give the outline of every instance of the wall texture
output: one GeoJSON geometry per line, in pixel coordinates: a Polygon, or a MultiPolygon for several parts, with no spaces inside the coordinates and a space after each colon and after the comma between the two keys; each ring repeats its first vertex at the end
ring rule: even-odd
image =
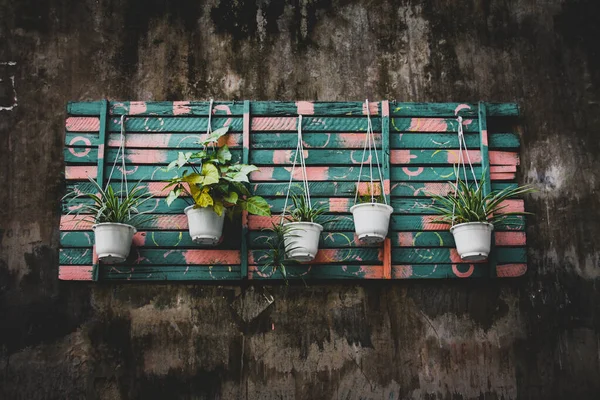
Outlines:
{"type": "Polygon", "coordinates": [[[188,399],[422,399],[598,398],[600,391],[600,247],[593,238],[600,237],[600,140],[600,6],[596,0],[444,0],[416,1],[288,0],[186,1],[136,0],[0,0],[0,328],[0,399],[79,399],[177,398],[188,399]],[[362,283],[254,287],[199,285],[132,285],[63,283],[57,280],[59,203],[62,191],[64,108],[67,101],[105,98],[126,100],[265,99],[448,101],[517,101],[522,107],[522,181],[536,184],[540,191],[528,199],[528,208],[536,213],[528,227],[530,270],[525,278],[509,280],[362,283]],[[274,302],[267,307],[264,291],[273,294],[274,302]]]}

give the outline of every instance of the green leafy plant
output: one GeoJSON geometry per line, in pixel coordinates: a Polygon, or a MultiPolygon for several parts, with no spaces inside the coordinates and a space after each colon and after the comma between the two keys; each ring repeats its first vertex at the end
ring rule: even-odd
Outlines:
{"type": "Polygon", "coordinates": [[[367,183],[367,193],[363,194],[358,197],[358,202],[362,204],[363,203],[373,203],[371,202],[380,203],[384,203],[384,201],[380,183],[375,184],[367,183]],[[372,193],[376,193],[372,197],[372,193]]]}
{"type": "Polygon", "coordinates": [[[77,190],[73,190],[63,197],[63,199],[70,198],[68,204],[75,203],[73,210],[67,214],[85,215],[78,223],[82,222],[99,223],[119,223],[131,225],[135,227],[153,218],[145,212],[140,212],[139,207],[144,203],[153,197],[147,195],[145,188],[139,186],[141,181],[135,184],[128,192],[122,191],[115,192],[111,186],[107,186],[104,190],[94,179],[88,178],[93,185],[94,191],[83,193],[77,190]],[[92,200],[91,204],[81,202],[80,198],[87,198],[92,200]]]}
{"type": "Polygon", "coordinates": [[[290,222],[307,222],[318,223],[322,225],[332,221],[328,220],[325,220],[323,215],[327,210],[325,206],[321,205],[309,205],[304,195],[292,195],[292,201],[293,205],[287,210],[286,220],[290,222]]]}
{"type": "Polygon", "coordinates": [[[237,163],[232,165],[232,155],[227,145],[216,148],[216,144],[220,138],[228,132],[228,126],[214,131],[204,140],[199,143],[203,146],[203,150],[196,152],[179,152],[177,160],[172,161],[165,170],[170,171],[177,167],[178,175],[169,180],[164,189],[171,188],[166,200],[168,206],[181,195],[186,195],[185,200],[196,208],[212,207],[217,214],[222,215],[226,210],[231,217],[235,212],[245,210],[251,214],[263,216],[270,216],[270,208],[265,199],[259,196],[252,196],[245,184],[249,183],[248,174],[259,169],[255,166],[237,163]]]}
{"type": "Polygon", "coordinates": [[[264,272],[270,269],[274,272],[280,270],[287,284],[287,272],[286,265],[290,263],[296,263],[295,261],[286,259],[286,253],[294,250],[297,248],[286,248],[285,243],[285,237],[291,235],[292,237],[297,236],[292,232],[296,229],[292,226],[283,226],[278,224],[272,223],[272,227],[263,229],[263,230],[271,233],[270,237],[267,238],[266,242],[268,246],[268,249],[265,255],[261,258],[262,264],[261,270],[264,272]]]}
{"type": "Polygon", "coordinates": [[[530,193],[535,191],[531,186],[515,187],[507,187],[500,190],[492,191],[486,195],[483,194],[483,187],[486,177],[482,177],[477,188],[475,184],[468,184],[459,179],[457,185],[451,182],[453,189],[448,195],[444,196],[434,194],[430,194],[434,200],[434,204],[428,207],[441,215],[434,222],[445,224],[453,225],[470,222],[488,222],[496,225],[500,223],[506,223],[511,216],[527,215],[532,213],[522,212],[501,212],[508,206],[502,204],[504,201],[523,194],[530,193]]]}

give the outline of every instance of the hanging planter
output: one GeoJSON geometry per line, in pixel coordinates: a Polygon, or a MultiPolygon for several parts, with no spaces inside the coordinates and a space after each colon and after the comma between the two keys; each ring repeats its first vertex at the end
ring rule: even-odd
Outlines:
{"type": "Polygon", "coordinates": [[[324,206],[316,206],[311,203],[306,167],[304,157],[304,150],[302,136],[302,115],[298,116],[298,134],[297,145],[290,175],[290,179],[286,196],[283,213],[282,212],[280,223],[284,244],[286,259],[302,263],[314,260],[318,251],[320,235],[323,230],[322,222],[322,215],[325,211],[324,206]],[[286,216],[288,202],[290,195],[291,187],[298,157],[300,153],[300,166],[302,174],[303,186],[302,194],[299,196],[292,194],[292,199],[293,205],[289,211],[289,215],[286,216]],[[289,221],[284,224],[284,220],[289,221]]]}
{"type": "Polygon", "coordinates": [[[251,172],[258,170],[257,166],[230,162],[233,157],[226,144],[217,149],[216,144],[220,138],[227,134],[229,127],[223,127],[214,131],[211,130],[211,121],[213,100],[210,101],[206,138],[199,143],[204,148],[198,152],[179,152],[177,160],[172,161],[167,168],[167,172],[177,168],[177,176],[169,180],[164,189],[171,189],[165,201],[169,206],[180,196],[191,205],[183,210],[188,218],[189,233],[193,241],[199,244],[214,246],[218,243],[222,235],[224,220],[226,213],[231,217],[244,211],[258,216],[270,216],[270,208],[266,201],[260,196],[252,196],[246,185],[249,181],[248,176],[251,172]]]}
{"type": "MultiPolygon", "coordinates": [[[[359,240],[366,244],[375,244],[383,242],[387,236],[390,218],[393,211],[392,207],[388,205],[386,197],[383,193],[384,182],[376,146],[369,111],[367,114],[368,123],[361,165],[354,199],[355,205],[350,208],[354,222],[356,234],[359,240]],[[359,197],[359,189],[363,168],[365,161],[368,149],[368,160],[370,176],[370,181],[368,184],[368,195],[359,197]],[[375,156],[377,169],[379,176],[379,194],[375,194],[375,189],[373,177],[373,153],[375,156]]],[[[366,99],[366,110],[369,110],[369,103],[366,99]]]]}
{"type": "Polygon", "coordinates": [[[504,189],[484,194],[485,171],[479,183],[476,177],[465,142],[462,126],[462,118],[458,117],[459,154],[458,163],[455,167],[456,183],[451,183],[452,191],[446,196],[429,193],[435,202],[429,207],[440,216],[433,222],[449,225],[455,241],[457,252],[462,260],[471,262],[482,261],[488,258],[490,252],[492,234],[495,225],[502,223],[505,225],[510,224],[510,217],[531,214],[524,212],[502,212],[505,207],[504,201],[520,195],[533,192],[533,188],[529,186],[519,187],[508,187],[504,189]],[[473,183],[469,183],[463,153],[464,149],[473,179],[473,183]],[[463,170],[464,180],[460,178],[460,172],[461,166],[463,170]]]}
{"type": "Polygon", "coordinates": [[[77,189],[67,194],[65,198],[71,197],[70,202],[77,202],[81,197],[92,199],[91,203],[76,204],[76,215],[85,217],[79,221],[93,223],[95,247],[96,254],[99,260],[104,263],[120,263],[125,261],[129,255],[133,236],[136,232],[136,226],[153,218],[145,213],[137,211],[141,205],[153,197],[148,196],[145,189],[139,187],[139,182],[129,190],[126,174],[122,174],[121,189],[116,193],[110,183],[113,173],[120,156],[122,170],[125,171],[124,148],[125,126],[124,116],[121,116],[121,128],[120,145],[106,185],[104,189],[99,183],[92,179],[88,178],[93,185],[94,190],[82,193],[77,189]]]}

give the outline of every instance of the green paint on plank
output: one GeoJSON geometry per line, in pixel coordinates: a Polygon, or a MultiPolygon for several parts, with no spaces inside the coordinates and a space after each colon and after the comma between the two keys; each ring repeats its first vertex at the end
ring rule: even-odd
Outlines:
{"type": "Polygon", "coordinates": [[[100,265],[100,276],[103,281],[117,281],[121,280],[128,281],[207,281],[240,280],[240,266],[144,266],[126,267],[119,265],[110,266],[108,265],[100,265]]]}
{"type": "MultiPolygon", "coordinates": [[[[318,116],[360,116],[364,115],[364,102],[287,102],[265,101],[254,101],[250,103],[251,113],[254,116],[296,116],[300,113],[307,116],[311,115],[318,116]]],[[[371,103],[370,107],[372,115],[381,115],[380,109],[376,103],[371,103]]]]}
{"type": "MultiPolygon", "coordinates": [[[[392,251],[392,262],[404,264],[426,264],[449,263],[466,263],[460,259],[455,249],[451,248],[394,248],[392,251]]],[[[522,247],[517,248],[507,247],[495,249],[496,257],[499,263],[523,263],[527,261],[526,248],[522,247]]]]}
{"type": "MultiPolygon", "coordinates": [[[[234,265],[239,264],[239,250],[223,250],[191,249],[187,250],[173,249],[133,248],[127,261],[124,265],[214,265],[234,265]]],[[[60,265],[86,265],[92,263],[92,248],[62,248],[59,253],[60,265]]]]}
{"type": "Polygon", "coordinates": [[[407,265],[392,265],[392,279],[434,279],[457,278],[484,278],[490,276],[488,264],[480,264],[429,264],[407,265]]]}

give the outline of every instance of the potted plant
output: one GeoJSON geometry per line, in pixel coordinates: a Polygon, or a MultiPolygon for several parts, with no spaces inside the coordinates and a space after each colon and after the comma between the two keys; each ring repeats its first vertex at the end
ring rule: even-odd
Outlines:
{"type": "Polygon", "coordinates": [[[450,225],[450,231],[453,235],[457,250],[462,260],[469,261],[481,261],[487,259],[491,246],[491,235],[495,225],[504,222],[512,216],[531,214],[524,212],[501,212],[506,206],[503,202],[516,196],[535,191],[530,186],[518,187],[508,187],[501,190],[491,191],[488,195],[483,195],[483,185],[485,178],[482,178],[479,184],[468,184],[458,178],[456,184],[450,182],[454,190],[446,196],[431,194],[435,204],[428,206],[441,216],[433,222],[450,225]]]}
{"type": "Polygon", "coordinates": [[[370,183],[366,194],[359,197],[359,203],[351,207],[350,211],[353,215],[355,230],[358,239],[367,244],[376,244],[382,242],[387,235],[390,218],[394,208],[384,203],[382,191],[380,189],[375,196],[375,190],[372,183],[370,183]]]}
{"type": "Polygon", "coordinates": [[[69,202],[74,202],[83,197],[91,199],[91,204],[86,203],[76,204],[76,215],[85,215],[78,223],[85,222],[92,222],[95,239],[95,248],[98,259],[105,263],[117,263],[124,262],[129,254],[133,236],[136,232],[136,226],[152,218],[143,212],[139,212],[139,206],[153,197],[146,195],[144,188],[139,187],[139,182],[127,191],[115,192],[109,184],[104,190],[95,180],[88,178],[96,191],[84,193],[75,190],[67,194],[64,198],[72,197],[69,202]]]}
{"type": "Polygon", "coordinates": [[[311,205],[305,196],[297,196],[293,195],[292,198],[293,205],[285,218],[288,222],[283,224],[283,236],[287,259],[299,262],[311,262],[316,256],[318,250],[320,235],[323,230],[323,224],[329,222],[321,220],[325,211],[325,206],[316,206],[311,205]]]}
{"type": "Polygon", "coordinates": [[[231,216],[244,210],[251,214],[263,216],[270,216],[270,208],[266,201],[260,196],[252,196],[245,184],[249,183],[248,174],[259,169],[255,166],[231,162],[232,156],[228,146],[224,145],[216,150],[216,142],[228,132],[228,127],[215,130],[199,143],[204,147],[200,152],[179,152],[178,159],[170,163],[166,170],[169,171],[177,167],[178,175],[169,180],[164,189],[171,189],[166,199],[168,206],[181,195],[188,195],[184,199],[190,204],[184,211],[187,216],[190,236],[196,243],[211,245],[217,244],[221,236],[226,212],[231,216]]]}

